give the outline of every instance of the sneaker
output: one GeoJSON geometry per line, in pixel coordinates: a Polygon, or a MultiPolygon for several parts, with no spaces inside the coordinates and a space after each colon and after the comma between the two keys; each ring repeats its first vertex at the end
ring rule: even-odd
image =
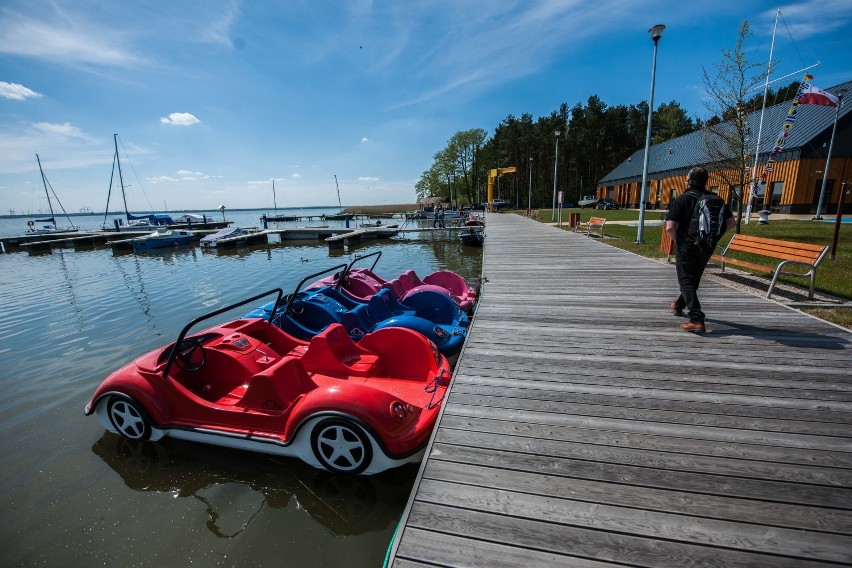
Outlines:
{"type": "Polygon", "coordinates": [[[680,325],[682,330],[689,332],[696,333],[702,333],[706,332],[705,324],[702,322],[687,322],[680,325]]]}
{"type": "Polygon", "coordinates": [[[677,306],[676,301],[672,301],[669,305],[670,310],[671,310],[673,315],[679,317],[683,315],[683,309],[678,307],[677,306]]]}

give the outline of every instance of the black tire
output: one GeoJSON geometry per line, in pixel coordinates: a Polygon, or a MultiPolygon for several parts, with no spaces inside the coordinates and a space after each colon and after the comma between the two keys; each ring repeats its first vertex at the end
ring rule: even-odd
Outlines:
{"type": "Polygon", "coordinates": [[[113,397],[108,400],[107,412],[111,423],[117,432],[122,436],[129,439],[140,440],[146,440],[150,438],[152,431],[150,421],[147,414],[136,402],[129,398],[117,397],[113,397]]]}
{"type": "Polygon", "coordinates": [[[329,418],[319,422],[313,429],[311,433],[311,447],[315,456],[326,469],[335,473],[358,474],[364,471],[370,464],[372,460],[372,445],[370,437],[357,425],[353,421],[343,418],[329,418]]]}

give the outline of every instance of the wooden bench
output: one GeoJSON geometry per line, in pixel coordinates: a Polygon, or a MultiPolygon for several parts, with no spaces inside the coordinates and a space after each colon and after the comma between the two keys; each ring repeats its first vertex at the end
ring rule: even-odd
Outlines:
{"type": "Polygon", "coordinates": [[[537,219],[539,215],[540,211],[541,210],[527,210],[527,217],[537,219]]]}
{"type": "Polygon", "coordinates": [[[606,218],[598,217],[591,217],[587,222],[579,222],[574,228],[574,232],[585,231],[587,236],[591,236],[593,229],[597,231],[600,237],[604,236],[603,230],[606,222],[606,218]]]}
{"type": "Polygon", "coordinates": [[[779,275],[810,278],[809,299],[813,300],[815,283],[815,271],[829,250],[828,246],[801,243],[751,236],[736,233],[720,255],[712,255],[711,260],[720,263],[723,273],[726,265],[730,264],[765,273],[774,273],[766,297],[770,297],[776,284],[779,275]],[[731,251],[737,251],[763,257],[781,260],[775,268],[729,257],[731,251]],[[796,265],[808,268],[805,272],[792,272],[781,270],[788,265],[796,265]]]}

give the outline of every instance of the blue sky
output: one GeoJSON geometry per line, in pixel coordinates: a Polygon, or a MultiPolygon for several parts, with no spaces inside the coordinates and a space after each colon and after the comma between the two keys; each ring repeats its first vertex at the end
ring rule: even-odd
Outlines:
{"type": "MultiPolygon", "coordinates": [[[[34,155],[40,156],[47,177],[67,211],[104,210],[113,158],[113,133],[118,133],[130,209],[139,211],[260,207],[272,208],[274,178],[277,206],[337,205],[334,176],[338,177],[343,205],[414,203],[414,185],[455,131],[477,128],[492,130],[508,114],[547,115],[565,101],[570,107],[596,93],[607,105],[632,104],[648,99],[653,45],[646,31],[656,23],[668,26],[659,44],[655,105],[677,99],[693,117],[706,117],[701,72],[721,60],[721,49],[732,48],[740,20],[748,19],[755,32],[748,46],[757,62],[767,61],[776,7],[782,13],[775,49],[779,76],[817,62],[815,85],[825,88],[852,79],[852,3],[847,0],[808,0],[779,4],[757,1],[678,2],[647,0],[579,0],[279,1],[197,0],[113,2],[82,0],[4,0],[0,12],[0,210],[35,211],[47,208],[34,155]]],[[[113,196],[110,209],[120,209],[120,201],[113,196]]]]}

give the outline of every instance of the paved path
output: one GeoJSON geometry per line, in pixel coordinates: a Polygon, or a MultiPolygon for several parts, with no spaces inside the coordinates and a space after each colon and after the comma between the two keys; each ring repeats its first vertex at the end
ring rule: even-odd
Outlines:
{"type": "Polygon", "coordinates": [[[773,567],[831,566],[852,564],[852,333],[775,303],[713,282],[702,285],[701,298],[708,316],[708,333],[702,336],[682,332],[666,306],[676,293],[674,267],[514,215],[488,215],[483,271],[488,280],[435,435],[390,555],[390,565],[400,568],[419,566],[547,567],[664,566],[773,567]]]}

